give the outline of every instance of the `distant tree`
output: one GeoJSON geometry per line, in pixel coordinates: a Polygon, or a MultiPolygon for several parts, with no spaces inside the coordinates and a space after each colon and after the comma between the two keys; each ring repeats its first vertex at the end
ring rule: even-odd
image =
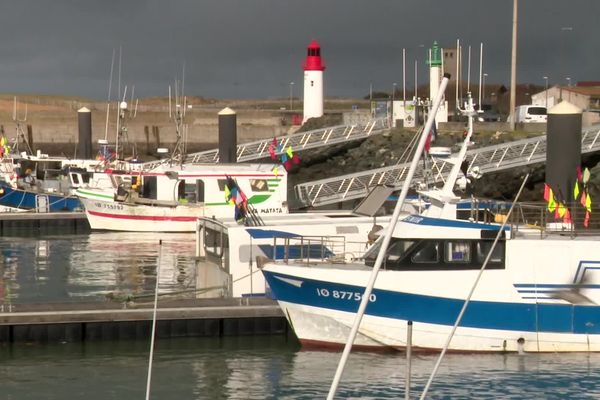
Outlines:
{"type": "MultiPolygon", "coordinates": [[[[386,92],[381,92],[377,91],[379,92],[373,92],[372,94],[372,98],[375,99],[389,99],[391,98],[391,94],[386,92]]],[[[371,97],[371,95],[367,95],[362,98],[369,100],[371,97]]]]}

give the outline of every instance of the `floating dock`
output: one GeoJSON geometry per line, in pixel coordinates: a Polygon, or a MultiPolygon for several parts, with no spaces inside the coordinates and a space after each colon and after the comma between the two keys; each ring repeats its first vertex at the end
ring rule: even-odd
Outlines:
{"type": "MultiPolygon", "coordinates": [[[[80,304],[6,305],[0,306],[0,343],[4,344],[30,342],[44,343],[55,342],[79,342],[109,340],[129,340],[146,339],[150,338],[153,313],[153,304],[121,304],[112,302],[80,304]]],[[[236,298],[232,299],[197,299],[170,301],[158,301],[156,338],[245,336],[258,335],[287,335],[290,331],[283,313],[275,301],[267,298],[236,298]]]]}
{"type": "Polygon", "coordinates": [[[6,212],[0,213],[0,235],[6,235],[40,233],[89,233],[91,230],[84,212],[55,212],[41,213],[29,211],[23,212],[6,212]]]}

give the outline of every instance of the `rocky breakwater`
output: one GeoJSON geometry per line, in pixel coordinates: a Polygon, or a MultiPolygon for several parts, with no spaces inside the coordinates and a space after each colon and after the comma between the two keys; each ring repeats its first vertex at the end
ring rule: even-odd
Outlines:
{"type": "MultiPolygon", "coordinates": [[[[336,146],[325,147],[317,151],[305,152],[300,155],[301,163],[290,172],[290,186],[300,183],[365,171],[398,164],[409,160],[404,152],[415,135],[415,131],[396,129],[387,133],[363,140],[336,146]]],[[[545,177],[545,162],[529,166],[485,174],[468,188],[468,193],[462,193],[463,196],[502,200],[513,200],[526,174],[531,174],[519,201],[543,202],[543,196],[545,177]]],[[[482,131],[473,134],[473,147],[487,146],[534,136],[537,133],[519,132],[490,132],[482,131]]],[[[590,195],[600,203],[600,154],[582,157],[582,166],[590,169],[591,177],[588,187],[590,195]]],[[[455,153],[463,141],[463,131],[440,132],[433,145],[451,147],[455,153]]],[[[593,201],[592,224],[597,218],[600,224],[600,209],[593,201]]]]}

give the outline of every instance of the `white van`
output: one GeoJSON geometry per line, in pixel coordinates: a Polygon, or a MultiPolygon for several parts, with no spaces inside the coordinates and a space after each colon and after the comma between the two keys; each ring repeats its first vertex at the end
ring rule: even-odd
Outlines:
{"type": "Polygon", "coordinates": [[[515,108],[515,121],[518,123],[547,123],[547,111],[546,107],[533,105],[523,105],[515,108]]]}

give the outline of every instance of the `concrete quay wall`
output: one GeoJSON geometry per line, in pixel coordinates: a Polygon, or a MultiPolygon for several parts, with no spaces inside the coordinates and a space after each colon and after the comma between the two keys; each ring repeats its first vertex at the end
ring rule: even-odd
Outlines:
{"type": "MultiPolygon", "coordinates": [[[[16,124],[4,113],[0,113],[0,122],[10,144],[20,139],[19,150],[25,150],[23,139],[30,141],[34,151],[40,150],[42,153],[74,157],[78,140],[78,116],[75,110],[61,110],[52,112],[48,111],[29,114],[26,121],[21,123],[21,134],[17,129],[16,124]]],[[[138,111],[136,116],[127,121],[127,136],[129,142],[136,145],[139,156],[155,154],[156,148],[161,147],[172,148],[176,140],[175,122],[169,118],[168,109],[162,111],[138,111]]],[[[242,110],[237,112],[237,125],[238,143],[247,142],[284,135],[288,132],[290,125],[277,111],[242,110]]],[[[186,113],[185,121],[188,126],[186,140],[188,153],[218,147],[218,108],[207,110],[191,110],[186,113]]],[[[108,127],[106,129],[106,110],[92,109],[92,141],[94,152],[97,147],[97,141],[106,137],[110,143],[115,143],[117,127],[115,111],[111,110],[108,127]]]]}

